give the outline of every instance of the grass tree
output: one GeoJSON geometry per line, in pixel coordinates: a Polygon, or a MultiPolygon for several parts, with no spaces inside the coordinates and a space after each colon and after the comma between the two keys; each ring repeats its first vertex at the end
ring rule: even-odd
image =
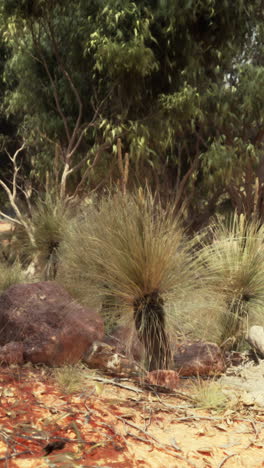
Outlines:
{"type": "Polygon", "coordinates": [[[235,214],[228,226],[221,221],[209,228],[210,242],[202,248],[200,257],[206,266],[208,274],[208,280],[215,291],[224,298],[226,306],[224,314],[220,314],[219,325],[221,329],[221,341],[237,348],[241,345],[247,328],[249,324],[264,324],[264,227],[254,221],[245,221],[245,217],[235,214]]]}
{"type": "Polygon", "coordinates": [[[171,356],[170,339],[177,326],[177,308],[174,301],[181,300],[197,287],[199,273],[195,268],[179,219],[171,206],[165,208],[148,193],[144,194],[140,191],[136,194],[123,196],[119,194],[104,199],[97,205],[91,205],[87,213],[68,232],[62,247],[59,278],[77,298],[89,304],[95,303],[104,305],[111,317],[130,327],[138,336],[144,346],[146,364],[149,369],[169,368],[171,356]]]}
{"type": "Polygon", "coordinates": [[[32,208],[32,214],[30,221],[32,229],[34,243],[30,242],[26,231],[21,227],[15,230],[14,248],[21,259],[27,264],[34,260],[41,277],[45,280],[54,280],[57,274],[58,262],[58,249],[65,233],[70,223],[73,216],[72,211],[64,202],[53,196],[47,195],[44,200],[39,200],[36,205],[32,208]]]}

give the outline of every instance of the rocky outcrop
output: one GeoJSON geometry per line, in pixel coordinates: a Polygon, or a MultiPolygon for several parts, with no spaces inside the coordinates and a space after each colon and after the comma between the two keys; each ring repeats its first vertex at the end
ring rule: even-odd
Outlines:
{"type": "Polygon", "coordinates": [[[0,354],[7,363],[15,361],[10,354],[17,352],[17,361],[20,362],[22,351],[24,362],[41,363],[49,365],[58,365],[66,363],[75,363],[81,360],[87,350],[94,341],[103,339],[103,320],[95,310],[84,307],[74,301],[63,287],[54,282],[40,282],[31,284],[18,284],[12,286],[0,296],[0,354]]]}

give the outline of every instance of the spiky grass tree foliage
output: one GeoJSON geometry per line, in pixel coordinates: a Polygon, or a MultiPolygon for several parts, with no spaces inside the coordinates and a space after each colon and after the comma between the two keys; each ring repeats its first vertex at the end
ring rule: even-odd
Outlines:
{"type": "Polygon", "coordinates": [[[9,264],[5,262],[1,262],[0,265],[0,294],[1,294],[13,284],[22,283],[25,281],[25,274],[22,269],[21,265],[17,262],[12,263],[14,264],[9,264]]]}
{"type": "Polygon", "coordinates": [[[219,324],[221,331],[221,343],[228,343],[237,349],[243,341],[244,334],[249,324],[264,324],[264,228],[255,221],[246,222],[243,216],[235,214],[229,225],[219,222],[208,229],[212,240],[210,244],[205,245],[201,251],[201,258],[206,266],[208,273],[208,279],[213,289],[223,296],[226,306],[225,312],[220,315],[219,324]]]}
{"type": "Polygon", "coordinates": [[[149,369],[168,368],[170,361],[170,338],[177,327],[177,309],[174,304],[178,300],[183,301],[185,296],[198,286],[199,275],[195,268],[178,218],[170,206],[165,209],[148,194],[143,197],[141,193],[124,197],[118,194],[101,201],[99,206],[91,206],[89,211],[70,231],[63,245],[61,262],[60,279],[78,299],[90,305],[94,303],[102,303],[110,315],[136,332],[145,349],[146,364],[149,369]]]}
{"type": "Polygon", "coordinates": [[[28,262],[34,259],[40,271],[41,276],[46,280],[54,280],[57,274],[58,262],[58,249],[66,231],[73,217],[73,210],[67,207],[64,202],[52,196],[46,195],[45,200],[39,200],[33,210],[31,221],[33,229],[34,246],[30,241],[25,231],[21,228],[16,235],[16,248],[22,258],[28,262]]]}

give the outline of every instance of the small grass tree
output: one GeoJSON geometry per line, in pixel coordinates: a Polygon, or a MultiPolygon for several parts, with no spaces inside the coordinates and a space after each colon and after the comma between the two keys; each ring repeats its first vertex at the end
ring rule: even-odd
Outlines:
{"type": "Polygon", "coordinates": [[[45,280],[54,280],[57,274],[58,262],[58,249],[71,220],[73,216],[72,210],[62,201],[54,196],[46,195],[45,200],[39,200],[36,205],[32,208],[32,215],[30,221],[32,228],[34,243],[30,242],[27,232],[20,226],[15,233],[14,247],[22,259],[28,264],[34,258],[41,276],[45,280]]]}
{"type": "Polygon", "coordinates": [[[137,194],[124,196],[119,194],[101,200],[99,206],[91,205],[89,210],[68,233],[61,252],[59,278],[78,299],[90,305],[95,302],[107,305],[108,313],[117,320],[134,330],[144,345],[146,364],[149,369],[168,368],[170,363],[171,355],[170,338],[177,322],[177,312],[174,306],[176,300],[183,298],[196,288],[199,281],[199,274],[196,270],[179,219],[175,214],[172,206],[163,209],[161,203],[155,200],[150,194],[139,191],[137,194]]]}
{"type": "Polygon", "coordinates": [[[219,222],[209,228],[211,241],[201,249],[200,257],[206,266],[208,273],[208,279],[213,289],[223,297],[226,305],[225,312],[220,315],[221,341],[232,347],[239,348],[243,341],[246,330],[249,324],[263,324],[264,320],[264,227],[256,221],[248,221],[241,215],[234,214],[229,225],[219,222]]]}

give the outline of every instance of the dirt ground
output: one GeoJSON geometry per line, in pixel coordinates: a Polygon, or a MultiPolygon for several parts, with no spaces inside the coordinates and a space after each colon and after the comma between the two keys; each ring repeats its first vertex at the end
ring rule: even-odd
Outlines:
{"type": "MultiPolygon", "coordinates": [[[[128,468],[132,467],[179,468],[192,467],[201,468],[264,467],[264,407],[254,400],[245,398],[249,393],[248,389],[235,387],[231,381],[222,383],[227,392],[235,393],[236,401],[221,414],[213,411],[203,411],[195,408],[192,401],[193,381],[189,379],[182,379],[176,393],[162,393],[145,389],[128,379],[119,379],[92,373],[87,369],[87,377],[82,389],[72,394],[68,394],[62,391],[49,370],[39,367],[21,366],[23,367],[0,368],[0,466],[5,468],[76,467],[128,468]]],[[[260,377],[264,375],[263,368],[258,369],[260,377]]],[[[222,377],[238,379],[239,375],[222,377]]],[[[240,376],[243,383],[246,378],[240,376]]]]}

